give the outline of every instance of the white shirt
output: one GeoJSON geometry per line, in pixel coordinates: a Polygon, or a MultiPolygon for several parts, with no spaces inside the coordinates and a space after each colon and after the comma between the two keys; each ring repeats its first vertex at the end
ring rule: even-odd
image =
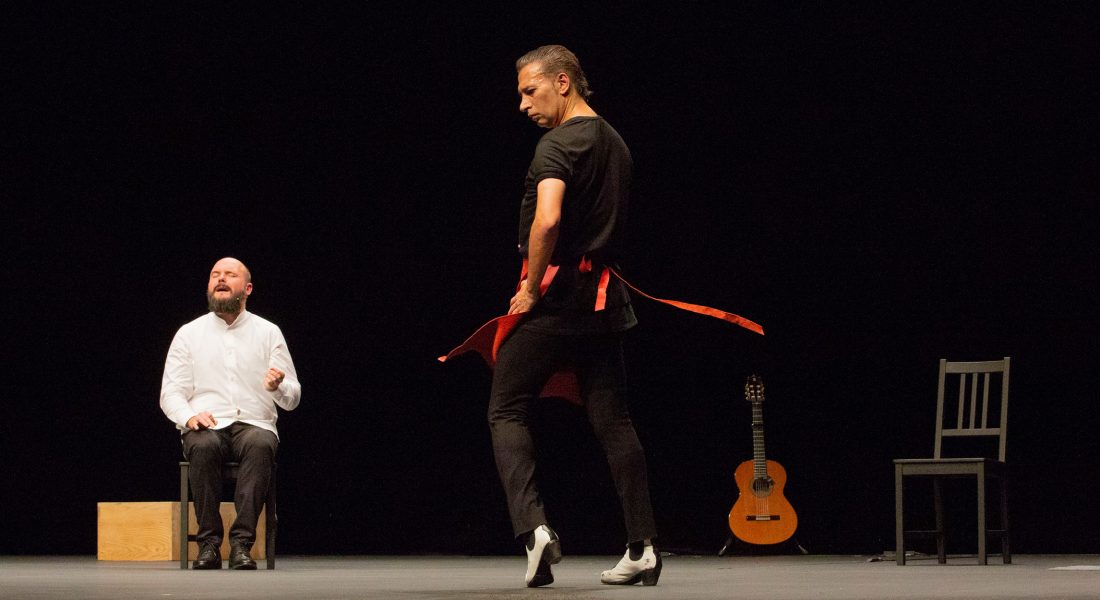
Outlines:
{"type": "Polygon", "coordinates": [[[167,417],[182,431],[187,431],[186,422],[201,411],[209,411],[218,422],[213,429],[220,429],[238,421],[264,428],[278,435],[275,425],[277,418],[276,405],[286,410],[292,410],[299,405],[301,389],[291,357],[281,330],[274,323],[243,310],[230,326],[212,311],[180,327],[173,340],[166,359],[159,405],[167,417]],[[271,366],[286,374],[277,391],[268,391],[264,386],[264,377],[271,366]]]}

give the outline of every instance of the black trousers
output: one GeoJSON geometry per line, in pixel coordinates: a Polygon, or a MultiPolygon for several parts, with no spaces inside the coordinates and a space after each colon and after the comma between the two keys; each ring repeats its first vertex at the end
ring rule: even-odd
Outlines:
{"type": "Polygon", "coordinates": [[[500,348],[494,370],[488,416],[497,468],[507,497],[514,533],[518,537],[547,522],[535,479],[535,449],[528,426],[532,404],[551,375],[564,367],[576,369],[588,419],[605,452],[621,503],[629,542],[656,537],[656,532],[648,486],[647,466],[643,449],[631,422],[625,400],[625,376],[620,335],[552,335],[529,330],[521,325],[500,348]]]}
{"type": "Polygon", "coordinates": [[[220,430],[202,430],[185,432],[181,438],[185,458],[190,462],[189,479],[193,496],[198,527],[197,538],[200,546],[204,543],[220,546],[224,533],[219,508],[223,491],[222,470],[225,462],[240,462],[234,497],[237,516],[230,529],[230,543],[250,548],[255,540],[257,522],[268,492],[271,474],[278,445],[278,437],[268,430],[245,423],[236,422],[220,430]]]}

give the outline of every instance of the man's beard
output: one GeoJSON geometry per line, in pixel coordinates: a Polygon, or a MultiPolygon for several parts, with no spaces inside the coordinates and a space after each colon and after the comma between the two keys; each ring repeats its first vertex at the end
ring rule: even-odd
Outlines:
{"type": "Polygon", "coordinates": [[[239,314],[243,308],[244,292],[222,300],[217,298],[212,294],[208,292],[208,310],[220,314],[239,314]]]}

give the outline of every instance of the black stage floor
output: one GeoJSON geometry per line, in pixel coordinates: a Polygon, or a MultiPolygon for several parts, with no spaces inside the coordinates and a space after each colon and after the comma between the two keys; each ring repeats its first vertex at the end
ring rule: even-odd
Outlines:
{"type": "Polygon", "coordinates": [[[988,566],[978,566],[974,557],[956,557],[943,567],[934,560],[916,560],[903,567],[887,561],[869,561],[867,556],[804,556],[754,557],[668,556],[659,585],[651,588],[600,585],[599,572],[614,565],[616,557],[567,556],[554,569],[556,580],[552,586],[536,589],[523,588],[523,557],[385,556],[327,557],[280,557],[277,570],[202,572],[178,570],[178,562],[100,562],[90,557],[0,557],[0,598],[161,599],[331,599],[356,598],[417,599],[464,599],[535,598],[542,600],[583,598],[733,599],[951,599],[1100,599],[1100,555],[1015,555],[1011,565],[1002,565],[996,556],[988,566]]]}

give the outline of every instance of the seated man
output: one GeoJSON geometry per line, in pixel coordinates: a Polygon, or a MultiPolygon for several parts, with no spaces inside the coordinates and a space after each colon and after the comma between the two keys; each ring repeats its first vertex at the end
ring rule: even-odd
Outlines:
{"type": "Polygon", "coordinates": [[[163,375],[160,405],[166,416],[180,429],[184,455],[190,463],[190,479],[198,526],[199,557],[193,564],[194,569],[221,569],[220,548],[224,532],[219,510],[222,486],[222,469],[225,462],[240,462],[234,500],[237,516],[229,531],[231,548],[228,566],[232,569],[256,569],[256,564],[250,556],[258,519],[266,498],[278,443],[276,406],[291,411],[299,405],[301,389],[284,337],[276,325],[244,309],[253,288],[250,271],[237,259],[223,258],[214,265],[209,277],[207,293],[209,312],[180,328],[171,343],[163,375]]]}

